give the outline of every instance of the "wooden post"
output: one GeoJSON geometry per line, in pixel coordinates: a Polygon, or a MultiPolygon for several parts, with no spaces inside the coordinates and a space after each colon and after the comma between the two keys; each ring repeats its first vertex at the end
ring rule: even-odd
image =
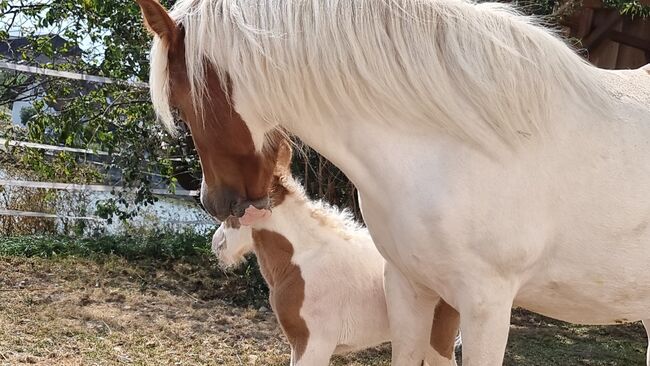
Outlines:
{"type": "Polygon", "coordinates": [[[606,19],[603,23],[595,29],[584,39],[582,43],[584,47],[590,51],[597,47],[601,42],[607,38],[608,32],[622,20],[621,16],[617,10],[611,10],[606,19]]]}

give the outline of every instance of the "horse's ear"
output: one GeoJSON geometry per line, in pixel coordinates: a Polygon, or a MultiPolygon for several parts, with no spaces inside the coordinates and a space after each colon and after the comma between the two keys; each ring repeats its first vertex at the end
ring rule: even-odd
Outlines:
{"type": "Polygon", "coordinates": [[[146,27],[155,35],[159,37],[168,44],[171,44],[179,32],[179,28],[169,15],[165,8],[156,0],[136,0],[141,9],[146,27]]]}
{"type": "Polygon", "coordinates": [[[279,145],[277,155],[276,165],[275,170],[275,174],[281,176],[290,174],[290,168],[292,156],[292,149],[290,143],[287,141],[282,141],[279,145]]]}

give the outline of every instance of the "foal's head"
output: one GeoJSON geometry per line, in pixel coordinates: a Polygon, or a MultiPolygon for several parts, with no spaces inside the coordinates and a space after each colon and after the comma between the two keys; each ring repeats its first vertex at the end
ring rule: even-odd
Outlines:
{"type": "Polygon", "coordinates": [[[156,0],[136,0],[140,6],[148,29],[155,35],[155,40],[151,58],[151,91],[155,109],[164,122],[170,123],[172,110],[178,111],[179,115],[189,128],[200,159],[203,172],[201,195],[202,204],[209,213],[222,221],[231,215],[241,216],[250,204],[258,208],[265,208],[269,205],[268,192],[277,158],[279,146],[287,144],[283,134],[278,131],[268,133],[261,151],[256,150],[250,131],[240,116],[232,107],[228,96],[221,86],[229,84],[227,80],[221,80],[211,65],[205,64],[204,93],[192,93],[186,63],[183,24],[177,24],[156,0]],[[200,104],[193,95],[200,95],[200,104]]]}
{"type": "Polygon", "coordinates": [[[253,246],[252,230],[250,226],[246,226],[240,225],[239,220],[234,217],[230,217],[223,221],[213,236],[212,243],[212,251],[218,257],[220,265],[226,268],[231,268],[244,261],[245,255],[253,251],[254,245],[253,246]]]}

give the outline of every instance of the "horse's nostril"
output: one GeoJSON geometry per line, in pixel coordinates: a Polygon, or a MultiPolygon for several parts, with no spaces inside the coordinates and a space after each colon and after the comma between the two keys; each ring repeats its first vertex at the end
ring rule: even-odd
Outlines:
{"type": "Polygon", "coordinates": [[[223,188],[217,190],[211,191],[204,189],[201,196],[201,201],[205,210],[212,216],[223,222],[230,216],[241,218],[245,214],[245,210],[251,206],[260,209],[269,209],[271,202],[268,196],[253,200],[245,198],[234,190],[227,188],[223,188]]]}
{"type": "Polygon", "coordinates": [[[237,214],[238,212],[239,203],[236,201],[232,201],[229,206],[229,211],[232,217],[233,216],[239,217],[238,216],[237,214]]]}
{"type": "Polygon", "coordinates": [[[231,208],[231,215],[238,218],[242,217],[244,215],[245,211],[244,205],[240,203],[236,204],[233,204],[231,208]]]}
{"type": "Polygon", "coordinates": [[[227,219],[230,215],[230,210],[228,207],[224,207],[214,203],[212,201],[208,201],[203,203],[203,207],[208,213],[219,221],[222,222],[227,219]]]}

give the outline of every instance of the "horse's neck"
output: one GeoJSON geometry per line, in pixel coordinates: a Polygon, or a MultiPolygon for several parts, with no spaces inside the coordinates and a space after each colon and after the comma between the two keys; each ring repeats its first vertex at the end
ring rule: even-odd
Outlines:
{"type": "MultiPolygon", "coordinates": [[[[388,125],[379,121],[368,119],[346,119],[345,128],[341,128],[341,119],[345,121],[345,115],[337,118],[324,118],[317,122],[306,119],[287,122],[284,127],[337,166],[355,185],[363,198],[372,198],[388,212],[396,207],[407,207],[404,201],[417,196],[408,192],[420,192],[424,189],[436,190],[436,186],[444,187],[446,177],[451,173],[456,174],[463,169],[458,163],[468,160],[494,162],[498,160],[511,161],[513,156],[532,149],[527,145],[548,144],[540,136],[534,135],[525,141],[526,148],[508,146],[495,140],[487,149],[464,142],[435,127],[411,127],[407,120],[388,125]]],[[[553,121],[545,126],[551,134],[559,126],[568,129],[578,121],[586,121],[593,123],[595,119],[584,115],[576,116],[571,113],[583,113],[579,110],[568,110],[552,105],[553,121]]],[[[468,124],[473,123],[468,115],[468,124]]]]}
{"type": "MultiPolygon", "coordinates": [[[[456,148],[449,137],[436,131],[407,133],[407,127],[401,130],[370,120],[351,120],[343,130],[336,121],[315,123],[305,120],[286,125],[290,131],[333,163],[352,181],[364,197],[371,196],[385,199],[386,206],[392,206],[390,199],[404,196],[400,192],[409,193],[409,184],[416,186],[420,184],[419,174],[434,173],[431,169],[423,165],[424,169],[417,170],[416,164],[432,164],[453,152],[449,147],[456,148]]],[[[418,192],[416,187],[411,192],[418,192]]]]}

